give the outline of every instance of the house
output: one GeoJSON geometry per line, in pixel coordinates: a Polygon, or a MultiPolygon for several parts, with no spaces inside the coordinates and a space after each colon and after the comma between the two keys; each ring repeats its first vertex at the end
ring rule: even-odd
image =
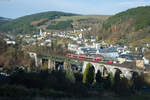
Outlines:
{"type": "Polygon", "coordinates": [[[95,49],[97,48],[87,48],[87,54],[90,55],[96,55],[97,50],[95,49]]]}
{"type": "Polygon", "coordinates": [[[35,38],[39,37],[39,35],[33,35],[34,39],[35,38]]]}
{"type": "Polygon", "coordinates": [[[84,42],[88,42],[88,39],[84,39],[84,42]]]}
{"type": "Polygon", "coordinates": [[[75,41],[79,39],[78,38],[76,35],[73,35],[69,37],[71,38],[71,39],[75,41]]]}
{"type": "Polygon", "coordinates": [[[118,47],[117,50],[119,54],[126,52],[125,51],[124,47],[118,47]]]}
{"type": "Polygon", "coordinates": [[[95,39],[92,35],[91,37],[91,42],[96,42],[96,37],[95,39]]]}
{"type": "Polygon", "coordinates": [[[41,41],[40,46],[45,46],[46,44],[46,42],[42,42],[41,41]]]}
{"type": "Polygon", "coordinates": [[[44,39],[44,37],[38,37],[38,38],[36,39],[40,41],[44,39]]]}
{"type": "Polygon", "coordinates": [[[78,45],[74,44],[70,44],[69,42],[68,46],[68,50],[73,51],[75,51],[75,53],[78,49],[78,45]]]}
{"type": "Polygon", "coordinates": [[[97,48],[93,48],[87,47],[89,48],[81,48],[82,54],[90,56],[92,55],[96,55],[97,50],[95,49],[97,48]]]}
{"type": "Polygon", "coordinates": [[[149,60],[144,57],[143,56],[144,64],[147,65],[149,64],[149,60]]]}
{"type": "Polygon", "coordinates": [[[27,38],[28,38],[32,37],[29,35],[24,36],[27,38]]]}
{"type": "Polygon", "coordinates": [[[90,27],[89,26],[88,31],[91,31],[93,29],[90,27]]]}
{"type": "Polygon", "coordinates": [[[128,54],[121,54],[118,58],[119,63],[121,63],[121,64],[126,62],[130,62],[130,63],[134,61],[141,61],[142,60],[144,64],[144,65],[148,65],[149,64],[149,60],[147,59],[142,55],[134,55],[130,53],[128,54]]]}
{"type": "Polygon", "coordinates": [[[78,44],[81,44],[82,42],[81,38],[80,40],[79,38],[77,41],[78,44]]]}
{"type": "Polygon", "coordinates": [[[105,48],[97,50],[96,54],[102,55],[104,58],[112,59],[116,60],[117,58],[118,56],[119,58],[119,54],[116,48],[105,48]]]}
{"type": "Polygon", "coordinates": [[[123,54],[121,55],[117,58],[119,63],[122,64],[126,62],[132,62],[137,59],[135,57],[133,54],[123,54]]]}
{"type": "Polygon", "coordinates": [[[146,45],[148,47],[150,47],[150,42],[147,42],[146,45]]]}
{"type": "Polygon", "coordinates": [[[83,36],[82,37],[82,33],[81,34],[80,32],[79,37],[81,40],[83,36]]]}
{"type": "Polygon", "coordinates": [[[46,41],[43,42],[42,43],[41,41],[40,46],[47,46],[51,47],[51,44],[53,43],[46,41]]]}
{"type": "Polygon", "coordinates": [[[59,34],[57,32],[53,32],[52,36],[57,36],[59,34]]]}
{"type": "Polygon", "coordinates": [[[51,43],[53,41],[50,39],[48,39],[44,41],[51,43]]]}
{"type": "Polygon", "coordinates": [[[140,52],[144,52],[148,50],[147,48],[141,47],[137,47],[136,46],[135,51],[140,52]]]}
{"type": "Polygon", "coordinates": [[[96,50],[100,49],[101,45],[100,43],[93,43],[94,48],[98,49],[96,50]]]}
{"type": "Polygon", "coordinates": [[[85,54],[84,51],[85,48],[83,47],[79,47],[77,51],[77,54],[81,55],[85,54]]]}
{"type": "Polygon", "coordinates": [[[128,54],[132,52],[127,49],[128,48],[122,47],[117,47],[117,50],[119,54],[128,54]]]}

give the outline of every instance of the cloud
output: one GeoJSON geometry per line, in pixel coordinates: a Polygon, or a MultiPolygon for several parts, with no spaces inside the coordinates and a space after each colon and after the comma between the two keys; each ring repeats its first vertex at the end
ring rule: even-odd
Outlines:
{"type": "Polygon", "coordinates": [[[141,0],[138,0],[134,1],[128,1],[119,3],[119,6],[124,7],[128,7],[128,8],[142,6],[146,6],[150,5],[150,1],[141,0]]]}

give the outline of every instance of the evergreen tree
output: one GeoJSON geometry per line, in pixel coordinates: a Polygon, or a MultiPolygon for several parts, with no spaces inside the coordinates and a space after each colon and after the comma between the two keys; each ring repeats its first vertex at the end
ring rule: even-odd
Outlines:
{"type": "Polygon", "coordinates": [[[117,69],[114,77],[114,87],[113,87],[116,93],[118,93],[121,85],[120,84],[121,80],[120,76],[121,72],[119,69],[117,69]]]}
{"type": "Polygon", "coordinates": [[[103,79],[104,84],[103,85],[104,88],[107,89],[112,89],[114,82],[114,78],[112,73],[109,73],[107,77],[103,79]]]}
{"type": "Polygon", "coordinates": [[[143,84],[143,82],[142,84],[143,80],[141,76],[136,72],[133,72],[132,78],[133,82],[132,89],[134,92],[140,91],[141,87],[142,89],[143,84]]]}
{"type": "Polygon", "coordinates": [[[108,79],[110,88],[112,88],[114,84],[114,77],[112,71],[110,74],[109,72],[108,79]]]}
{"type": "Polygon", "coordinates": [[[98,70],[96,74],[96,81],[97,83],[101,83],[102,82],[102,78],[100,70],[98,70]]]}
{"type": "Polygon", "coordinates": [[[83,76],[83,83],[88,84],[86,85],[91,85],[92,84],[94,80],[94,76],[95,72],[94,68],[91,63],[88,63],[86,66],[83,76]]]}

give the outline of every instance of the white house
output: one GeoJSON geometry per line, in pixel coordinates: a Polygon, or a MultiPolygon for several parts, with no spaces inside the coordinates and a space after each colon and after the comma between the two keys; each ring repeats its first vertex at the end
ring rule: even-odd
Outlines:
{"type": "Polygon", "coordinates": [[[88,39],[84,39],[84,42],[88,42],[88,39]]]}
{"type": "Polygon", "coordinates": [[[9,40],[5,42],[9,45],[15,45],[17,43],[14,41],[9,40]]]}
{"type": "Polygon", "coordinates": [[[79,36],[80,39],[82,39],[82,33],[80,33],[79,36]]]}
{"type": "Polygon", "coordinates": [[[100,49],[101,45],[100,43],[93,43],[94,48],[98,49],[96,50],[100,49]]]}
{"type": "Polygon", "coordinates": [[[92,37],[91,42],[96,42],[96,40],[97,39],[93,38],[92,37]]]}
{"type": "Polygon", "coordinates": [[[144,64],[148,65],[149,64],[149,60],[144,57],[143,56],[144,64]]]}

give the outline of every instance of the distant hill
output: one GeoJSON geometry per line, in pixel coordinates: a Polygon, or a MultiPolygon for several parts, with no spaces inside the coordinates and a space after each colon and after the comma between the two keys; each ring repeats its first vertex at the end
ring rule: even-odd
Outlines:
{"type": "Polygon", "coordinates": [[[0,17],[0,25],[2,25],[10,21],[11,21],[11,19],[2,17],[0,17]]]}
{"type": "Polygon", "coordinates": [[[25,16],[15,19],[10,22],[5,24],[0,27],[0,30],[4,32],[19,33],[29,33],[34,32],[38,29],[35,27],[42,25],[48,21],[58,18],[62,16],[74,16],[76,15],[77,17],[77,14],[68,13],[53,11],[48,11],[50,12],[46,12],[34,14],[26,16],[25,16]]]}
{"type": "Polygon", "coordinates": [[[106,40],[107,39],[111,41],[118,41],[124,43],[132,43],[134,44],[141,43],[145,42],[150,41],[150,6],[145,6],[147,7],[141,7],[130,9],[126,11],[122,12],[110,17],[108,20],[107,19],[103,25],[103,38],[104,36],[106,40]]]}
{"type": "Polygon", "coordinates": [[[100,23],[102,26],[102,23],[110,16],[100,15],[82,15],[69,13],[53,11],[48,11],[50,12],[46,12],[34,14],[26,16],[21,17],[13,20],[12,21],[1,26],[0,25],[0,30],[1,32],[18,34],[19,33],[31,34],[35,32],[39,32],[39,29],[42,29],[48,31],[58,30],[62,31],[70,29],[79,29],[83,28],[92,27],[92,26],[100,23]]]}

